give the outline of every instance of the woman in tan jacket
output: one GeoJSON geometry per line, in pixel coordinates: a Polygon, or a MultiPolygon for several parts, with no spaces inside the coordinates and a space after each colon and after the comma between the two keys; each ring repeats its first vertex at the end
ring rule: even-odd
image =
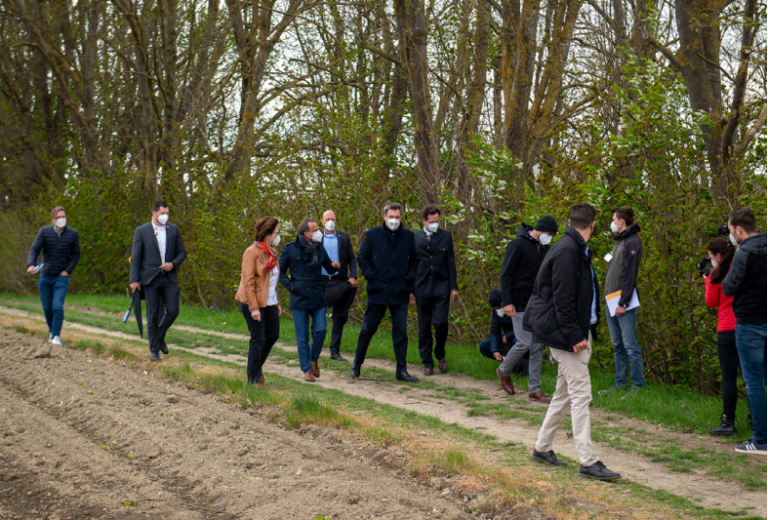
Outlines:
{"type": "Polygon", "coordinates": [[[262,369],[272,347],[279,337],[279,320],[282,312],[277,295],[277,284],[279,277],[278,255],[275,249],[280,240],[277,218],[263,217],[256,222],[254,234],[255,243],[245,250],[243,255],[241,280],[235,298],[246,321],[250,333],[249,350],[247,365],[247,379],[250,384],[264,384],[262,369]]]}

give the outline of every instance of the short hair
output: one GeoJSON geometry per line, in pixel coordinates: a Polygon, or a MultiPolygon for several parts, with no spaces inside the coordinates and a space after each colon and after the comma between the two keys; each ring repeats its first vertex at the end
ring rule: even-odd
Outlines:
{"type": "Polygon", "coordinates": [[[279,223],[277,219],[273,217],[261,217],[256,223],[254,229],[254,241],[262,242],[266,236],[271,235],[275,230],[279,223]]]}
{"type": "Polygon", "coordinates": [[[168,208],[168,204],[166,202],[162,201],[157,201],[153,203],[151,210],[153,212],[157,212],[162,208],[168,208]]]}
{"type": "Polygon", "coordinates": [[[429,216],[434,214],[441,215],[441,211],[437,206],[433,205],[426,205],[421,211],[421,216],[424,221],[428,220],[429,216]]]}
{"type": "Polygon", "coordinates": [[[299,235],[303,235],[304,233],[309,232],[310,227],[309,224],[313,222],[315,222],[315,220],[311,218],[307,218],[301,222],[298,228],[298,233],[299,235]]]}
{"type": "Polygon", "coordinates": [[[595,221],[596,211],[589,203],[580,203],[572,206],[570,213],[570,220],[571,226],[577,229],[586,229],[595,221]]]}
{"type": "Polygon", "coordinates": [[[394,211],[398,211],[402,212],[402,206],[398,203],[388,203],[384,208],[384,214],[389,213],[387,212],[391,210],[394,211]]]}
{"type": "Polygon", "coordinates": [[[616,215],[618,219],[623,219],[628,226],[634,223],[634,212],[632,208],[628,206],[623,206],[613,210],[612,213],[616,215]]]}
{"type": "Polygon", "coordinates": [[[65,208],[62,206],[57,206],[51,210],[51,218],[52,220],[55,219],[57,214],[61,211],[65,211],[66,214],[65,208]]]}
{"type": "Polygon", "coordinates": [[[754,233],[757,231],[756,224],[756,220],[753,212],[749,209],[745,207],[741,207],[732,211],[729,216],[729,223],[734,227],[741,227],[746,233],[754,233]]]}

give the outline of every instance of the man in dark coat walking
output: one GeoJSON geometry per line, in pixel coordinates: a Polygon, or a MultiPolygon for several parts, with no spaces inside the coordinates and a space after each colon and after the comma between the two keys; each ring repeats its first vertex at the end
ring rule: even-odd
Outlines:
{"type": "Polygon", "coordinates": [[[444,373],[448,370],[445,349],[448,332],[448,318],[451,301],[458,296],[458,284],[453,241],[451,232],[440,228],[440,209],[432,204],[423,208],[421,214],[424,229],[415,233],[415,247],[419,263],[414,286],[414,292],[418,314],[419,332],[419,350],[424,369],[424,375],[428,376],[433,375],[434,371],[432,326],[435,330],[434,341],[434,355],[438,360],[438,369],[444,373]]]}
{"type": "Polygon", "coordinates": [[[358,264],[366,279],[368,299],[363,325],[359,337],[353,365],[349,372],[352,378],[360,377],[361,366],[365,359],[370,342],[388,308],[392,321],[392,337],[396,360],[396,379],[416,383],[418,379],[408,374],[406,360],[408,343],[407,330],[407,312],[418,265],[413,232],[401,226],[401,204],[393,203],[384,207],[384,224],[368,230],[358,255],[358,264]]]}
{"type": "Polygon", "coordinates": [[[585,477],[600,480],[620,479],[620,474],[608,470],[597,457],[591,439],[590,416],[589,407],[592,397],[590,376],[588,368],[593,334],[600,317],[599,287],[591,262],[588,242],[594,233],[596,211],[588,204],[576,204],[571,208],[570,226],[559,241],[554,245],[542,264],[537,277],[533,293],[528,303],[523,326],[533,333],[535,339],[550,346],[552,355],[558,364],[556,388],[540,431],[533,453],[534,460],[556,466],[563,466],[552,449],[552,443],[562,421],[570,407],[574,441],[581,464],[579,473],[585,477]]]}
{"type": "Polygon", "coordinates": [[[137,227],[135,232],[131,259],[130,284],[132,291],[143,290],[146,301],[147,330],[152,361],[160,360],[159,353],[169,354],[168,348],[165,342],[166,333],[179,314],[180,294],[177,273],[179,267],[186,257],[186,252],[179,229],[175,224],[168,224],[169,208],[165,202],[157,201],[152,206],[152,222],[137,227]]]}

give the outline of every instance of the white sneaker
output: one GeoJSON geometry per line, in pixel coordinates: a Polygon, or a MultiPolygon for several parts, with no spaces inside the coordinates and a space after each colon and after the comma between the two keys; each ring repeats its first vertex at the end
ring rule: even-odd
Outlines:
{"type": "Polygon", "coordinates": [[[53,338],[53,335],[51,334],[49,334],[49,342],[52,342],[53,338]]]}
{"type": "Polygon", "coordinates": [[[59,345],[63,345],[59,336],[53,336],[50,341],[52,344],[59,345]]]}

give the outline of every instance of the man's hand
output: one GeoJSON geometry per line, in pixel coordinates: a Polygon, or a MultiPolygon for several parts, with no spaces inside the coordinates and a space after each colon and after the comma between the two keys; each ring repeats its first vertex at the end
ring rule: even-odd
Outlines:
{"type": "Polygon", "coordinates": [[[27,268],[27,272],[30,274],[34,274],[35,272],[36,266],[32,265],[27,268]]]}
{"type": "Polygon", "coordinates": [[[495,360],[499,362],[503,361],[503,357],[502,356],[499,352],[494,352],[493,355],[495,360]]]}
{"type": "Polygon", "coordinates": [[[136,291],[141,289],[141,286],[139,282],[131,282],[130,285],[131,290],[132,288],[132,293],[135,293],[136,291]]]}
{"type": "Polygon", "coordinates": [[[282,308],[278,303],[278,316],[281,317],[283,312],[282,308]]]}
{"type": "Polygon", "coordinates": [[[615,311],[615,317],[619,317],[623,316],[626,312],[626,308],[622,306],[617,306],[616,310],[615,311]]]}
{"type": "Polygon", "coordinates": [[[351,287],[356,288],[357,286],[357,280],[354,278],[349,278],[348,280],[351,286],[351,287]]]}
{"type": "Polygon", "coordinates": [[[337,269],[338,269],[342,266],[341,265],[339,261],[333,261],[332,264],[333,267],[337,269]]]}
{"type": "Polygon", "coordinates": [[[410,297],[409,306],[413,306],[416,304],[416,300],[414,294],[410,294],[410,297]]]}
{"type": "Polygon", "coordinates": [[[580,352],[585,350],[589,350],[589,344],[587,340],[586,339],[573,346],[574,353],[580,353],[580,352]]]}
{"type": "Polygon", "coordinates": [[[516,311],[515,306],[511,304],[504,307],[504,311],[506,316],[511,317],[516,317],[516,311]]]}
{"type": "Polygon", "coordinates": [[[69,273],[65,270],[60,273],[60,276],[69,276],[69,273]]]}
{"type": "Polygon", "coordinates": [[[170,262],[165,262],[167,263],[163,263],[160,267],[160,269],[166,272],[170,272],[174,267],[174,264],[170,262]]]}
{"type": "Polygon", "coordinates": [[[508,343],[507,338],[505,335],[502,335],[502,342],[503,344],[507,344],[508,343]]]}
{"type": "Polygon", "coordinates": [[[251,311],[251,315],[252,319],[258,322],[262,321],[261,320],[261,314],[259,309],[251,311]]]}
{"type": "Polygon", "coordinates": [[[459,293],[457,290],[452,290],[450,294],[451,294],[451,299],[454,300],[458,297],[459,293]]]}

